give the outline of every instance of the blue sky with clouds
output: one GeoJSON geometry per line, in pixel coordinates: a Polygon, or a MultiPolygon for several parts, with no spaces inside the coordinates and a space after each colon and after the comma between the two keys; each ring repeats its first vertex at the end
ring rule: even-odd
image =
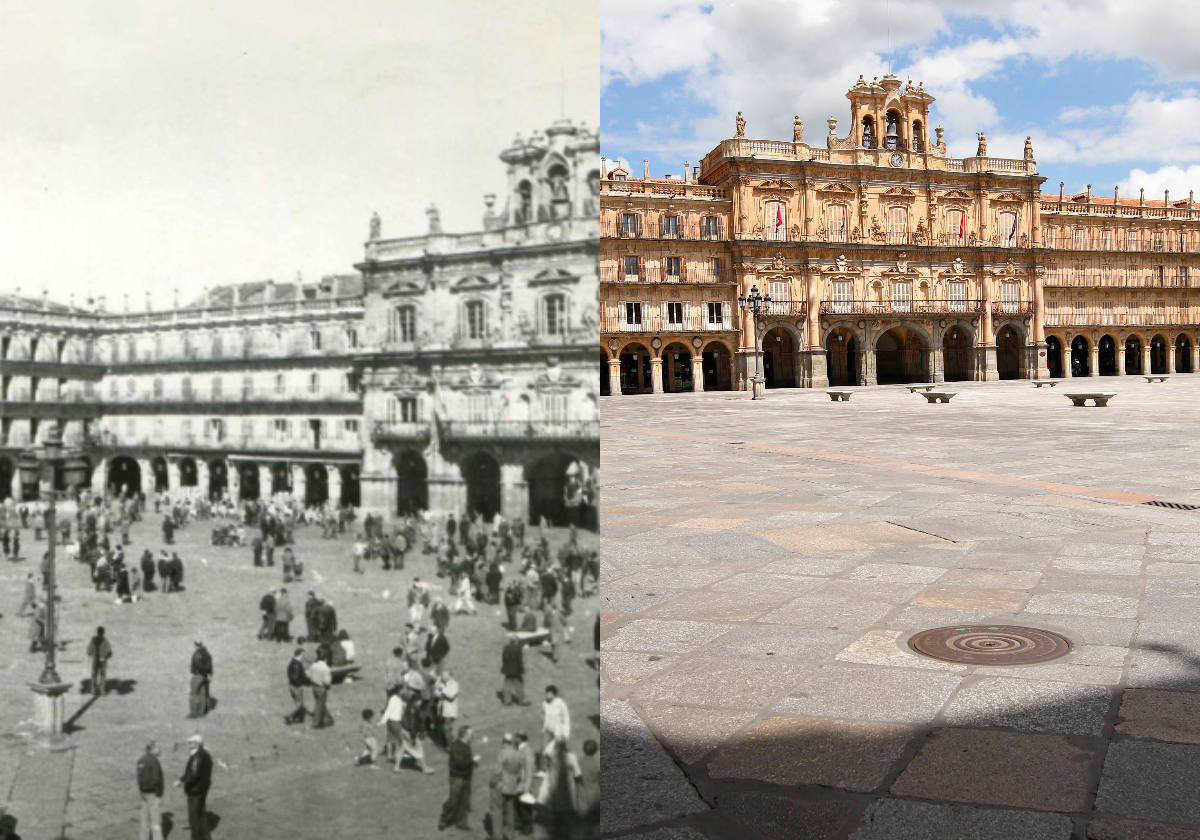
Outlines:
{"type": "Polygon", "coordinates": [[[649,157],[652,175],[682,174],[685,159],[694,164],[720,140],[733,134],[736,111],[744,112],[748,138],[790,139],[793,113],[802,117],[807,142],[823,146],[826,117],[837,116],[840,137],[849,132],[846,91],[862,73],[868,79],[887,72],[889,52],[896,76],[921,82],[934,97],[933,125],[944,124],[951,157],[974,155],[976,131],[986,130],[990,155],[1020,158],[1025,135],[1031,135],[1045,191],[1056,192],[1061,179],[1070,193],[1092,183],[1094,192],[1110,195],[1115,184],[1129,197],[1145,186],[1148,198],[1160,198],[1165,187],[1178,199],[1194,188],[1200,201],[1200,49],[1200,3],[1175,0],[1017,0],[1007,3],[949,0],[743,0],[715,3],[678,0],[614,0],[602,11],[602,154],[630,162],[635,176],[649,157]]]}

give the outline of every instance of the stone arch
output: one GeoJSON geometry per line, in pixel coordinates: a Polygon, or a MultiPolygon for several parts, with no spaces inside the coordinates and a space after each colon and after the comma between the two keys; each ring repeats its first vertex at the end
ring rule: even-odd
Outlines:
{"type": "Polygon", "coordinates": [[[414,449],[409,448],[395,452],[392,459],[393,467],[396,474],[396,501],[395,512],[399,515],[412,515],[428,509],[428,471],[426,462],[422,454],[414,449]]]}
{"type": "Polygon", "coordinates": [[[215,501],[220,500],[225,494],[228,488],[228,472],[224,459],[216,458],[208,462],[209,486],[208,494],[210,500],[215,501]]]}
{"type": "Polygon", "coordinates": [[[136,459],[127,455],[118,455],[109,460],[105,484],[112,494],[122,496],[129,496],[140,492],[142,485],[141,468],[136,459]]]}
{"type": "Polygon", "coordinates": [[[543,515],[551,525],[561,526],[576,524],[581,500],[578,493],[579,488],[572,481],[573,477],[578,477],[583,469],[583,465],[572,454],[559,450],[538,456],[525,465],[525,478],[528,488],[529,522],[538,522],[543,515]]]}
{"type": "Polygon", "coordinates": [[[323,506],[329,499],[329,476],[326,466],[321,463],[309,463],[304,466],[305,482],[305,496],[304,503],[308,506],[323,506]]]}
{"type": "Polygon", "coordinates": [[[876,357],[876,376],[879,384],[899,383],[916,381],[925,382],[930,380],[929,354],[932,344],[926,331],[908,323],[897,323],[881,329],[872,344],[876,357]]]}
{"type": "Polygon", "coordinates": [[[1087,337],[1081,334],[1073,336],[1070,347],[1072,371],[1072,376],[1091,376],[1090,350],[1091,345],[1087,337]]]}
{"type": "Polygon", "coordinates": [[[762,339],[763,369],[766,387],[770,388],[787,387],[796,387],[797,379],[801,361],[799,354],[803,344],[797,332],[786,324],[777,322],[769,325],[765,325],[762,339]]]}
{"type": "Polygon", "coordinates": [[[239,462],[237,466],[239,478],[239,500],[258,500],[261,496],[261,491],[258,465],[253,462],[239,462]]]}
{"type": "Polygon", "coordinates": [[[462,473],[466,486],[467,514],[477,513],[489,521],[501,508],[501,481],[499,460],[489,452],[479,450],[467,456],[462,463],[462,473]]]}
{"type": "Polygon", "coordinates": [[[897,320],[880,324],[873,333],[872,350],[876,346],[879,340],[885,333],[898,328],[902,328],[919,336],[925,343],[927,347],[932,347],[935,343],[931,334],[924,326],[916,322],[904,320],[897,320]]]}
{"type": "Polygon", "coordinates": [[[1138,334],[1134,333],[1127,336],[1124,343],[1125,361],[1125,369],[1127,374],[1136,375],[1144,373],[1142,369],[1142,348],[1144,345],[1144,339],[1138,334]]]}
{"type": "Polygon", "coordinates": [[[941,330],[941,344],[943,356],[943,380],[948,381],[963,381],[971,378],[973,368],[972,350],[975,345],[975,331],[971,323],[955,320],[941,330]]]}
{"type": "Polygon", "coordinates": [[[169,471],[166,458],[162,455],[154,457],[151,461],[151,468],[154,479],[155,492],[167,492],[169,489],[169,471]]]}
{"type": "Polygon", "coordinates": [[[1025,330],[1018,322],[1006,321],[995,328],[998,378],[1003,380],[1025,378],[1022,362],[1025,330]]]}
{"type": "Polygon", "coordinates": [[[1160,333],[1156,333],[1151,337],[1150,344],[1151,351],[1150,356],[1150,374],[1165,374],[1168,372],[1167,367],[1167,347],[1168,341],[1164,335],[1160,333]]]}
{"type": "Polygon", "coordinates": [[[704,390],[733,390],[733,377],[732,368],[734,352],[724,339],[712,339],[701,349],[704,390]]]}
{"type": "Polygon", "coordinates": [[[1060,378],[1063,374],[1063,341],[1056,335],[1051,334],[1046,336],[1047,352],[1047,367],[1048,375],[1052,378],[1060,378]]]}
{"type": "Polygon", "coordinates": [[[692,348],[683,342],[674,341],[661,348],[660,355],[663,361],[662,367],[663,387],[664,392],[682,392],[695,390],[692,373],[692,361],[693,355],[692,348]]]}
{"type": "Polygon", "coordinates": [[[860,361],[863,344],[860,334],[855,329],[836,325],[827,332],[825,342],[827,357],[827,373],[830,386],[857,385],[861,380],[860,361]]]}
{"type": "Polygon", "coordinates": [[[1192,346],[1191,338],[1185,333],[1180,333],[1175,340],[1175,367],[1174,372],[1179,373],[1188,373],[1192,372],[1191,360],[1192,346]]]}
{"type": "Polygon", "coordinates": [[[652,376],[650,359],[654,356],[645,344],[635,340],[627,343],[622,347],[618,355],[621,363],[621,388],[622,394],[633,394],[650,393],[652,389],[652,376]]]}
{"type": "Polygon", "coordinates": [[[1109,333],[1105,333],[1097,341],[1098,352],[1097,373],[1101,376],[1117,375],[1119,369],[1117,356],[1118,346],[1117,340],[1109,333]]]}

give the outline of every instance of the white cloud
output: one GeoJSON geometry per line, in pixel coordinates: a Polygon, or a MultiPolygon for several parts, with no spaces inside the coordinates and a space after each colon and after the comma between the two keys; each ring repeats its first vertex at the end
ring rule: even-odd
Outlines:
{"type": "Polygon", "coordinates": [[[1149,172],[1139,168],[1133,169],[1126,178],[1119,183],[1122,194],[1128,197],[1136,197],[1140,188],[1145,188],[1147,200],[1162,200],[1165,188],[1170,190],[1173,201],[1187,198],[1188,191],[1196,188],[1200,181],[1200,165],[1193,165],[1183,168],[1172,164],[1149,172]]]}

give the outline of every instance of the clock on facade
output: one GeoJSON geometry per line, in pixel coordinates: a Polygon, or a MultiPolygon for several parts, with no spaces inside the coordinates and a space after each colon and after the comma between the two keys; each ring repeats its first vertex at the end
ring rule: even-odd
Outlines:
{"type": "Polygon", "coordinates": [[[898,167],[902,165],[904,161],[903,155],[898,152],[892,154],[890,158],[890,162],[893,167],[898,167]]]}

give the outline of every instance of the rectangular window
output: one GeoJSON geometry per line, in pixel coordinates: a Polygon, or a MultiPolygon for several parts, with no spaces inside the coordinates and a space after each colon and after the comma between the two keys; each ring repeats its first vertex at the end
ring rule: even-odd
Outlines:
{"type": "Polygon", "coordinates": [[[770,241],[785,241],[787,237],[787,214],[783,202],[777,201],[768,201],[765,205],[765,215],[763,227],[763,239],[770,241]]]}
{"type": "Polygon", "coordinates": [[[397,399],[397,404],[400,422],[410,423],[414,423],[418,421],[417,408],[417,398],[409,396],[407,397],[401,397],[397,399]]]}
{"type": "Polygon", "coordinates": [[[1074,231],[1074,245],[1075,249],[1084,249],[1086,245],[1086,233],[1085,229],[1081,227],[1077,227],[1074,231]]]}
{"type": "Polygon", "coordinates": [[[670,326],[677,327],[681,327],[683,323],[683,306],[682,302],[667,302],[666,306],[667,310],[667,322],[670,326]]]}
{"type": "Polygon", "coordinates": [[[998,228],[997,232],[1001,246],[1008,247],[1014,247],[1017,242],[1017,213],[1005,211],[998,214],[998,218],[997,222],[998,228]]]}
{"type": "Polygon", "coordinates": [[[642,304],[639,302],[627,302],[625,305],[625,323],[627,327],[635,327],[640,328],[642,323],[642,304]]]}
{"type": "Polygon", "coordinates": [[[222,377],[217,376],[212,379],[212,400],[220,400],[223,396],[223,392],[222,377]]]}
{"type": "Polygon", "coordinates": [[[833,311],[836,313],[847,313],[851,311],[852,301],[852,281],[836,281],[832,283],[833,289],[833,311]]]}
{"type": "Polygon", "coordinates": [[[346,436],[352,436],[356,437],[359,433],[359,420],[355,419],[348,419],[343,421],[343,430],[346,434],[346,436]]]}
{"type": "Polygon", "coordinates": [[[317,394],[319,391],[319,373],[314,372],[309,375],[309,394],[317,394]]]}
{"type": "Polygon", "coordinates": [[[786,308],[791,299],[790,288],[790,283],[786,281],[774,281],[769,283],[769,294],[772,299],[771,310],[786,314],[786,308]],[[784,308],[776,308],[777,304],[784,308]]]}
{"type": "Polygon", "coordinates": [[[566,333],[566,301],[564,296],[560,294],[547,295],[543,302],[544,316],[543,323],[546,335],[560,335],[566,333]]]}
{"type": "Polygon", "coordinates": [[[490,421],[490,400],[486,393],[472,394],[468,396],[468,421],[474,423],[482,423],[490,421]]]}
{"type": "Polygon", "coordinates": [[[620,234],[623,237],[636,237],[638,228],[638,218],[635,214],[627,213],[621,215],[620,234]]]}
{"type": "Polygon", "coordinates": [[[542,394],[540,400],[542,408],[542,419],[549,423],[565,423],[568,418],[567,409],[568,403],[567,394],[542,394]]]}
{"type": "Polygon", "coordinates": [[[1154,231],[1152,235],[1152,249],[1160,253],[1163,249],[1163,233],[1160,231],[1154,231]]]}
{"type": "Polygon", "coordinates": [[[1179,285],[1184,287],[1188,286],[1189,276],[1188,266],[1181,266],[1178,273],[1179,281],[1179,285]]]}
{"type": "Polygon", "coordinates": [[[846,223],[846,206],[843,204],[832,204],[827,207],[827,240],[841,242],[846,241],[847,226],[846,223]]]}
{"type": "Polygon", "coordinates": [[[966,283],[957,281],[948,283],[948,289],[951,311],[958,312],[966,312],[967,287],[966,283]]]}
{"type": "Polygon", "coordinates": [[[1163,286],[1165,279],[1165,270],[1163,265],[1157,265],[1155,271],[1155,278],[1158,286],[1163,286]]]}
{"type": "Polygon", "coordinates": [[[247,374],[242,377],[241,391],[243,400],[251,398],[253,393],[253,376],[247,374]]]}
{"type": "Polygon", "coordinates": [[[273,422],[273,428],[274,440],[277,442],[286,442],[290,436],[289,420],[285,419],[275,419],[273,422]]]}
{"type": "Polygon", "coordinates": [[[277,373],[275,379],[275,391],[276,395],[285,395],[285,376],[281,373],[277,373]]]}
{"type": "Polygon", "coordinates": [[[415,340],[415,307],[410,304],[393,309],[390,314],[388,329],[388,338],[389,342],[409,343],[415,340]]]}
{"type": "Polygon", "coordinates": [[[347,344],[350,349],[356,349],[358,346],[358,337],[357,330],[352,328],[347,330],[347,344]]]}
{"type": "Polygon", "coordinates": [[[948,211],[947,218],[947,236],[949,244],[963,244],[966,240],[965,217],[965,211],[958,209],[953,209],[948,211]]]}
{"type": "Polygon", "coordinates": [[[1111,229],[1106,228],[1101,231],[1101,248],[1104,250],[1111,250],[1112,246],[1113,238],[1111,229]]]}
{"type": "Polygon", "coordinates": [[[703,217],[702,224],[702,237],[710,239],[714,239],[719,237],[719,226],[717,217],[711,216],[703,217]]]}
{"type": "Polygon", "coordinates": [[[1058,241],[1058,231],[1057,227],[1046,227],[1045,240],[1046,247],[1053,248],[1057,247],[1058,241]]]}
{"type": "Polygon", "coordinates": [[[1019,304],[1020,288],[1018,283],[1003,283],[1001,286],[1001,296],[1002,310],[1006,313],[1017,313],[1019,304]]]}
{"type": "Polygon", "coordinates": [[[253,436],[253,427],[254,423],[252,419],[248,418],[244,418],[241,423],[241,438],[244,443],[249,441],[253,436]]]}
{"type": "Polygon", "coordinates": [[[726,305],[722,302],[708,302],[707,306],[708,324],[719,326],[725,323],[724,313],[726,305]]]}
{"type": "Polygon", "coordinates": [[[678,281],[682,274],[681,267],[681,257],[667,257],[665,260],[666,276],[674,278],[678,281]]]}
{"type": "Polygon", "coordinates": [[[711,268],[714,281],[719,281],[721,274],[721,260],[717,257],[713,257],[711,260],[711,268]]]}
{"type": "Polygon", "coordinates": [[[639,257],[635,256],[625,256],[623,259],[623,274],[626,279],[637,280],[639,273],[639,257]]]}
{"type": "Polygon", "coordinates": [[[912,297],[912,282],[895,282],[892,287],[892,300],[893,308],[897,311],[906,312],[911,311],[912,297]]]}
{"type": "Polygon", "coordinates": [[[674,237],[678,236],[679,223],[679,217],[675,216],[662,216],[661,221],[662,237],[674,237]]]}
{"type": "Polygon", "coordinates": [[[1115,324],[1113,301],[1103,301],[1101,305],[1101,321],[1103,325],[1111,325],[1115,324]]]}
{"type": "Polygon", "coordinates": [[[483,301],[468,301],[465,306],[465,310],[467,326],[467,337],[471,339],[481,339],[486,336],[485,305],[483,301]]]}

